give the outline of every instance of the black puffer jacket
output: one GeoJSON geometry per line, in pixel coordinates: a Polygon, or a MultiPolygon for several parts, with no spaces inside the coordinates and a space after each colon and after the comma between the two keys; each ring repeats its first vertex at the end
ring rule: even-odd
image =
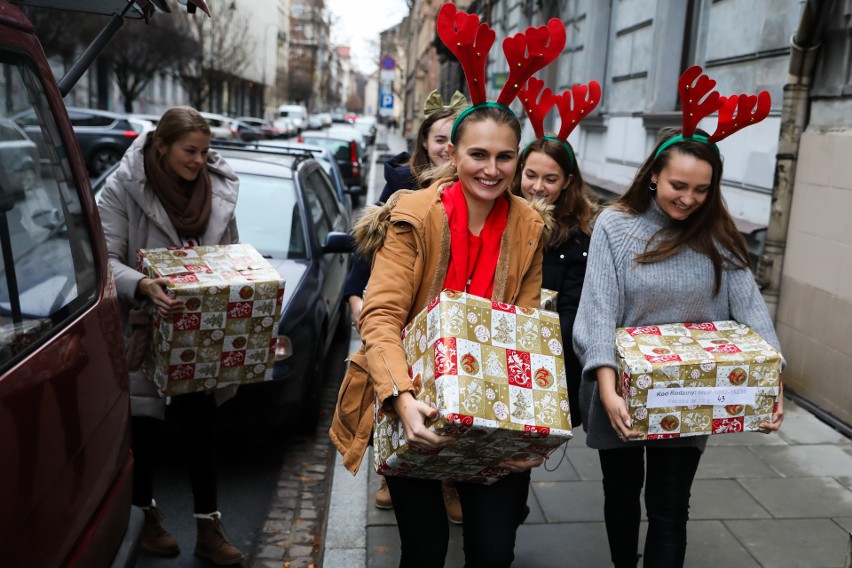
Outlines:
{"type": "Polygon", "coordinates": [[[581,379],[582,368],[572,348],[573,342],[573,328],[585,276],[590,237],[575,228],[566,241],[558,245],[550,247],[544,251],[542,288],[558,291],[556,310],[560,317],[560,323],[565,351],[566,373],[572,426],[577,427],[583,422],[579,402],[579,387],[581,379]]]}
{"type": "MultiPolygon", "coordinates": [[[[391,158],[384,163],[384,174],[386,182],[381,195],[376,205],[384,204],[396,191],[403,189],[418,189],[417,180],[412,174],[409,164],[410,156],[407,152],[403,152],[391,158]]],[[[370,276],[370,263],[356,253],[353,258],[353,263],[344,285],[344,299],[353,296],[362,296],[370,276]]]]}

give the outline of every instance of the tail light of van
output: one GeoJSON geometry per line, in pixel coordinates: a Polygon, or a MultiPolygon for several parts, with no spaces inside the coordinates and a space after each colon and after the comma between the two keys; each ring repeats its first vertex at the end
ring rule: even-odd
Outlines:
{"type": "Polygon", "coordinates": [[[300,135],[297,139],[297,142],[300,143],[304,143],[304,138],[301,136],[300,135]]]}
{"type": "Polygon", "coordinates": [[[293,355],[293,349],[292,344],[288,336],[277,336],[274,351],[274,362],[282,361],[287,359],[293,355]]]}
{"type": "Polygon", "coordinates": [[[350,158],[352,166],[352,176],[357,178],[360,174],[359,168],[359,164],[357,150],[357,142],[351,140],[349,145],[350,149],[350,158]]]}
{"type": "Polygon", "coordinates": [[[139,136],[139,133],[135,131],[131,130],[125,130],[127,131],[123,131],[122,136],[124,137],[131,138],[135,138],[139,136]]]}

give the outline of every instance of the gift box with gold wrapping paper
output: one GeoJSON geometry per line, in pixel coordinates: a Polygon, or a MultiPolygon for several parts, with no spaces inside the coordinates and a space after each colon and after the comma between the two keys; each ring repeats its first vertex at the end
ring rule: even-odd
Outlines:
{"type": "Polygon", "coordinates": [[[391,411],[377,407],[374,435],[374,456],[376,469],[380,474],[491,483],[508,472],[497,465],[505,459],[527,459],[547,455],[572,437],[559,319],[556,313],[496,303],[464,293],[445,290],[403,330],[403,341],[409,364],[409,371],[418,399],[437,408],[439,416],[428,424],[434,432],[457,435],[459,440],[437,452],[422,452],[411,449],[406,443],[401,422],[391,411]]]}
{"type": "Polygon", "coordinates": [[[544,288],[542,288],[541,293],[541,310],[555,311],[557,306],[556,302],[557,298],[558,292],[544,288]]]}
{"type": "Polygon", "coordinates": [[[163,318],[155,313],[153,343],[146,360],[158,389],[168,396],[219,388],[232,384],[257,382],[270,378],[273,364],[275,333],[280,315],[284,288],[284,282],[280,275],[251,245],[239,244],[138,250],[138,269],[151,278],[166,277],[171,281],[167,292],[185,303],[184,311],[179,317],[163,318]]]}
{"type": "Polygon", "coordinates": [[[748,431],[757,431],[759,422],[770,420],[778,393],[781,368],[781,355],[759,335],[748,327],[732,320],[701,323],[685,323],[616,329],[616,342],[620,375],[619,390],[627,402],[634,429],[644,432],[649,440],[748,431]]]}

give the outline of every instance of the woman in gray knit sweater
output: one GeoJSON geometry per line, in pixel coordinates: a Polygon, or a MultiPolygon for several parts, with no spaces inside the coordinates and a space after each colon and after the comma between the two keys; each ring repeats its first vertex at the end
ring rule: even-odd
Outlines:
{"type": "MultiPolygon", "coordinates": [[[[708,437],[701,436],[649,441],[627,441],[643,435],[632,428],[624,399],[616,391],[616,369],[615,328],[671,323],[734,320],[749,326],[780,351],[779,344],[764,302],[749,269],[746,245],[725,206],[721,195],[722,161],[716,147],[699,138],[680,138],[664,144],[681,133],[679,129],[666,129],[626,193],[600,215],[592,234],[586,275],[574,330],[574,346],[583,368],[581,399],[588,446],[599,450],[605,498],[605,519],[612,561],[617,568],[637,566],[640,517],[640,494],[644,483],[646,508],[649,524],[644,550],[645,567],[681,567],[684,563],[690,488],[708,437]]],[[[784,417],[781,396],[771,422],[760,424],[766,434],[779,428],[784,417]]]]}

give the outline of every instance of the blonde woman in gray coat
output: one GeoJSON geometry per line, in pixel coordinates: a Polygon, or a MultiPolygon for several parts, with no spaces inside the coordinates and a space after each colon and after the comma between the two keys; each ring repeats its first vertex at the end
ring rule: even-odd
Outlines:
{"type": "MultiPolygon", "coordinates": [[[[197,111],[189,107],[173,107],[163,115],[155,131],[136,140],[124,156],[118,168],[107,181],[99,205],[99,209],[119,298],[131,372],[132,445],[135,459],[133,503],[145,510],[142,550],[152,555],[171,556],[179,553],[178,541],[161,526],[162,515],[153,498],[153,466],[165,411],[165,399],[160,396],[141,364],[145,348],[149,343],[150,315],[156,310],[163,316],[180,315],[184,303],[165,294],[166,279],[149,279],[135,269],[137,249],[179,246],[233,244],[239,241],[234,213],[238,194],[238,178],[230,167],[209,145],[211,134],[209,125],[197,111]]],[[[218,511],[215,446],[215,410],[217,405],[233,396],[236,388],[216,391],[213,395],[195,393],[173,397],[172,403],[181,421],[192,485],[197,531],[195,554],[218,565],[232,565],[240,562],[245,556],[224,536],[218,511]]]]}

